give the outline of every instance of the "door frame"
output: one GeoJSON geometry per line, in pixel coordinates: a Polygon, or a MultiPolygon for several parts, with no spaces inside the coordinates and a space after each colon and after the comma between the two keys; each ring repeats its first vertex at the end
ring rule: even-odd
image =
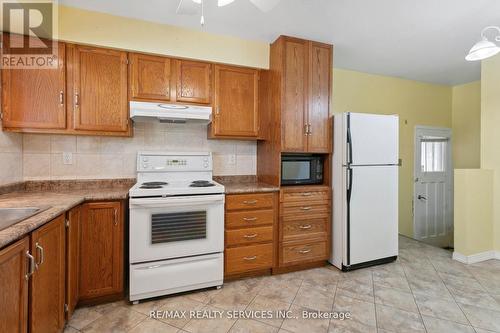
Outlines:
{"type": "MultiPolygon", "coordinates": [[[[416,187],[418,167],[417,162],[421,158],[417,156],[420,149],[416,146],[419,141],[419,134],[423,131],[440,131],[439,135],[441,135],[448,138],[447,153],[447,176],[449,199],[450,205],[448,209],[450,217],[448,228],[449,232],[453,237],[454,227],[454,182],[453,151],[453,143],[452,128],[417,125],[414,131],[414,147],[413,180],[412,214],[413,222],[413,239],[419,240],[416,233],[417,227],[417,223],[415,211],[415,202],[417,194],[416,187]]],[[[451,236],[449,246],[453,247],[454,238],[451,236]]]]}

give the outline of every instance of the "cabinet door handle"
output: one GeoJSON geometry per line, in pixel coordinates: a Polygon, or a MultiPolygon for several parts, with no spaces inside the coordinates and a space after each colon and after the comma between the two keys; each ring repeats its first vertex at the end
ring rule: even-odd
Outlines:
{"type": "Polygon", "coordinates": [[[75,107],[79,107],[79,93],[75,93],[75,107]]]}
{"type": "Polygon", "coordinates": [[[299,228],[305,230],[309,229],[313,226],[310,224],[306,224],[308,225],[300,225],[299,228]]]}
{"type": "Polygon", "coordinates": [[[312,251],[310,250],[312,249],[306,249],[302,250],[297,251],[301,254],[306,254],[312,251]]]}
{"type": "Polygon", "coordinates": [[[307,137],[308,133],[308,126],[306,123],[304,126],[304,133],[307,137]]]}
{"type": "Polygon", "coordinates": [[[25,254],[29,261],[28,262],[28,272],[25,276],[25,279],[28,280],[31,275],[33,275],[35,268],[35,262],[34,257],[28,252],[30,251],[26,251],[26,254],[25,254]]]}
{"type": "Polygon", "coordinates": [[[115,207],[114,212],[114,225],[116,226],[118,225],[117,214],[117,210],[115,207]]]}
{"type": "Polygon", "coordinates": [[[256,221],[257,219],[257,217],[244,217],[243,220],[248,222],[252,221],[256,221]]]}
{"type": "Polygon", "coordinates": [[[242,202],[245,204],[248,205],[255,205],[257,202],[257,200],[247,200],[242,202]]]}
{"type": "Polygon", "coordinates": [[[310,123],[308,125],[308,135],[312,135],[312,131],[311,127],[312,127],[310,123]]]}
{"type": "Polygon", "coordinates": [[[42,246],[37,242],[35,245],[35,247],[39,255],[39,260],[36,264],[35,267],[38,271],[39,266],[44,263],[44,250],[42,246]]]}
{"type": "Polygon", "coordinates": [[[257,256],[253,256],[251,257],[244,257],[243,259],[247,261],[252,261],[257,259],[257,256]]]}
{"type": "Polygon", "coordinates": [[[304,211],[308,211],[312,209],[312,207],[308,206],[306,207],[301,207],[300,209],[304,211]]]}
{"type": "Polygon", "coordinates": [[[258,236],[258,234],[256,233],[249,235],[244,235],[244,238],[251,239],[252,239],[258,236]]]}
{"type": "Polygon", "coordinates": [[[216,115],[219,115],[220,113],[220,108],[218,105],[216,108],[216,115]]]}
{"type": "Polygon", "coordinates": [[[61,90],[59,93],[59,103],[61,106],[64,105],[64,92],[61,90]]]}

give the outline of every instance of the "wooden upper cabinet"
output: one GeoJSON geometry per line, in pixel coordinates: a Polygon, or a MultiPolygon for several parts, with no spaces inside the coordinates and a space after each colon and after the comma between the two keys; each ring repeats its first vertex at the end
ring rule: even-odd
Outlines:
{"type": "Polygon", "coordinates": [[[129,54],[130,60],[130,79],[131,99],[147,100],[171,101],[171,96],[172,72],[171,70],[172,62],[171,58],[163,57],[132,53],[129,54]]]}
{"type": "Polygon", "coordinates": [[[307,150],[307,137],[305,136],[307,123],[308,91],[308,41],[291,38],[285,39],[283,47],[283,72],[282,77],[283,83],[282,110],[281,114],[282,120],[282,151],[289,152],[302,152],[307,150]]]}
{"type": "Polygon", "coordinates": [[[331,90],[333,46],[326,44],[281,35],[271,46],[271,71],[281,74],[281,93],[278,97],[281,101],[280,107],[281,123],[281,152],[296,152],[327,153],[331,152],[332,128],[329,114],[331,90]]]}
{"type": "Polygon", "coordinates": [[[71,66],[73,78],[73,96],[72,100],[74,113],[73,125],[75,130],[118,132],[128,132],[129,115],[128,108],[127,79],[127,53],[122,51],[77,45],[74,48],[71,66]]]}
{"type": "Polygon", "coordinates": [[[26,278],[28,271],[28,260],[27,253],[29,253],[29,237],[26,237],[0,251],[0,281],[1,285],[0,300],[0,332],[16,332],[20,333],[27,332],[28,314],[28,281],[26,278]]]}
{"type": "Polygon", "coordinates": [[[104,202],[100,203],[93,202],[82,205],[80,257],[80,275],[79,294],[80,300],[89,300],[105,296],[115,295],[123,293],[124,235],[124,225],[122,207],[121,202],[104,202]]]}
{"type": "Polygon", "coordinates": [[[312,42],[310,49],[310,57],[309,78],[310,86],[308,116],[308,152],[323,153],[328,153],[331,149],[331,132],[332,128],[329,115],[330,109],[331,76],[332,74],[332,51],[333,47],[330,45],[312,42]]]}
{"type": "Polygon", "coordinates": [[[177,80],[176,101],[179,102],[185,102],[203,104],[211,104],[212,86],[211,81],[212,64],[203,62],[184,60],[176,60],[176,70],[177,80]]]}
{"type": "MultiPolygon", "coordinates": [[[[3,128],[10,129],[66,129],[66,87],[65,74],[66,70],[65,61],[65,43],[57,43],[58,50],[57,67],[50,69],[2,69],[2,94],[3,128]]],[[[18,36],[13,38],[22,38],[22,36],[18,36]]]]}
{"type": "Polygon", "coordinates": [[[255,69],[219,65],[215,65],[215,101],[214,106],[215,116],[212,123],[212,136],[248,138],[257,138],[259,133],[258,106],[258,93],[259,71],[255,69]]]}
{"type": "Polygon", "coordinates": [[[32,232],[31,237],[31,253],[35,257],[36,269],[30,280],[30,332],[61,332],[65,324],[64,317],[65,291],[65,222],[64,215],[62,215],[32,232]]]}

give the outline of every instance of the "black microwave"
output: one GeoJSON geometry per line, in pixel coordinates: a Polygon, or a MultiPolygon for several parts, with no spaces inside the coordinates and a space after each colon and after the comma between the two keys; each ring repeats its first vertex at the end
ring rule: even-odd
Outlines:
{"type": "Polygon", "coordinates": [[[302,185],[319,184],[323,183],[323,156],[310,154],[285,154],[281,156],[281,185],[302,185]]]}

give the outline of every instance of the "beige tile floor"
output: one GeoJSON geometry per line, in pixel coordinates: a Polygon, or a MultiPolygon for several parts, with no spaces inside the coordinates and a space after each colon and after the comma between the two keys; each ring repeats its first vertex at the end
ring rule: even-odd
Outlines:
{"type": "Polygon", "coordinates": [[[451,259],[451,252],[426,245],[404,237],[400,237],[400,256],[394,263],[343,273],[331,266],[293,273],[249,279],[226,283],[221,290],[212,289],[156,299],[135,305],[120,302],[78,309],[66,328],[65,332],[193,332],[253,332],[297,332],[427,332],[431,333],[466,332],[479,333],[500,332],[500,261],[493,260],[471,265],[464,265],[451,259]],[[148,314],[153,310],[289,310],[299,318],[231,319],[226,315],[219,319],[151,319],[148,314]],[[303,319],[300,315],[303,310],[322,311],[348,311],[352,318],[341,321],[337,319],[303,319]]]}

